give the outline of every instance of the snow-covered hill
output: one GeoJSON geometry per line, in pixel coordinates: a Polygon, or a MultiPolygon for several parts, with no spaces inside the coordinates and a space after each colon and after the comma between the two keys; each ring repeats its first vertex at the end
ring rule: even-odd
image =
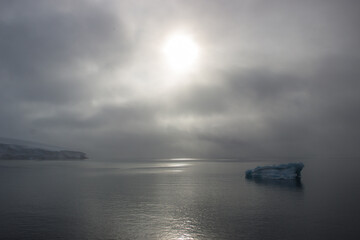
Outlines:
{"type": "Polygon", "coordinates": [[[10,160],[14,159],[19,160],[27,160],[31,159],[44,160],[49,160],[72,159],[86,159],[87,157],[85,153],[77,151],[66,150],[62,148],[34,142],[19,140],[16,139],[0,138],[0,159],[5,160],[10,160]]]}

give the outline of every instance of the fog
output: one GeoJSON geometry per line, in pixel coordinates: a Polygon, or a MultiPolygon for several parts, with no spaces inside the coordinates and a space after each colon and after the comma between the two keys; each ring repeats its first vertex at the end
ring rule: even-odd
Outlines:
{"type": "Polygon", "coordinates": [[[264,1],[148,1],[61,1],[0,1],[0,130],[2,136],[57,145],[87,152],[90,157],[101,158],[239,157],[359,156],[360,123],[360,81],[360,32],[358,27],[360,3],[356,1],[264,1]],[[192,72],[180,74],[169,70],[160,50],[169,34],[180,30],[189,33],[198,44],[200,53],[197,65],[192,72]]]}

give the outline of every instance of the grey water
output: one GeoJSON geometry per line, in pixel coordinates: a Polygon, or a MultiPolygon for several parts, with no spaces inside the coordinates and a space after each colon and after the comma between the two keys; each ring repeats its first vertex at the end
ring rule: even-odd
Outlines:
{"type": "Polygon", "coordinates": [[[268,165],[276,162],[192,159],[165,159],[161,160],[113,162],[105,161],[0,161],[0,239],[164,239],[357,239],[360,233],[359,224],[359,179],[357,175],[356,160],[350,160],[351,164],[345,164],[343,159],[305,161],[301,181],[291,180],[257,181],[245,179],[245,170],[260,165],[268,165]]]}

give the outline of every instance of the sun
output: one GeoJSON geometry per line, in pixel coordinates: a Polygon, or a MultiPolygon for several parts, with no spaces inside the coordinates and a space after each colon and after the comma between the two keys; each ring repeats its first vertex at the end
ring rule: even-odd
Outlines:
{"type": "Polygon", "coordinates": [[[171,67],[171,69],[177,72],[186,72],[194,68],[198,59],[199,52],[199,48],[197,44],[190,35],[182,34],[174,34],[169,37],[166,41],[162,49],[166,59],[167,64],[171,67]]]}

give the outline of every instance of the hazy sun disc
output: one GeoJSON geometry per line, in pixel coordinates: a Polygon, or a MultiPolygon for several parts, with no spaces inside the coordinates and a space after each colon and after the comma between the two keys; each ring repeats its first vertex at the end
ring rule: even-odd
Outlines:
{"type": "Polygon", "coordinates": [[[163,48],[163,52],[165,55],[167,62],[173,70],[181,72],[190,70],[195,64],[199,54],[199,49],[197,45],[191,37],[192,36],[181,34],[172,35],[166,42],[163,48]]]}

